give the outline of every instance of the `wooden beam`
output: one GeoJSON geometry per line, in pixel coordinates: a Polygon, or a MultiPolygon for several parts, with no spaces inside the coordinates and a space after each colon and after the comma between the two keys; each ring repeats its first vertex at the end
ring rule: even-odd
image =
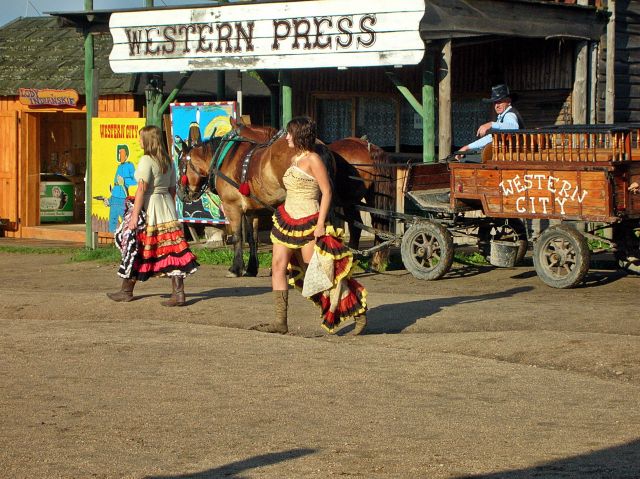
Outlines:
{"type": "Polygon", "coordinates": [[[582,41],[577,43],[576,48],[575,68],[572,99],[572,116],[574,124],[585,124],[587,121],[587,101],[588,61],[588,42],[582,41]]]}
{"type": "Polygon", "coordinates": [[[434,53],[431,46],[429,51],[428,49],[425,55],[423,75],[422,97],[423,115],[423,162],[427,163],[431,163],[435,161],[435,114],[434,101],[435,97],[434,93],[435,79],[434,71],[435,63],[434,53]]]}
{"type": "Polygon", "coordinates": [[[438,130],[438,156],[441,160],[451,154],[452,142],[451,119],[451,72],[452,44],[452,40],[445,40],[441,49],[440,62],[438,70],[438,113],[439,117],[438,130]]]}
{"type": "Polygon", "coordinates": [[[608,9],[610,13],[609,21],[607,25],[606,57],[605,106],[605,122],[611,124],[615,122],[615,51],[616,47],[615,43],[616,31],[616,0],[608,0],[608,9]]]}
{"type": "Polygon", "coordinates": [[[281,121],[282,126],[286,127],[289,122],[292,118],[292,88],[291,75],[288,70],[280,70],[281,95],[282,109],[281,116],[282,120],[281,121]]]}
{"type": "Polygon", "coordinates": [[[597,41],[606,24],[606,13],[593,7],[579,6],[548,2],[515,0],[508,1],[500,0],[429,0],[425,6],[425,14],[420,24],[420,34],[425,41],[475,36],[492,35],[538,38],[562,37],[597,41]]]}
{"type": "Polygon", "coordinates": [[[405,98],[416,112],[423,118],[423,107],[422,103],[418,101],[407,87],[402,84],[401,80],[397,77],[395,73],[391,71],[385,72],[388,77],[398,90],[405,98]]]}
{"type": "MultiPolygon", "coordinates": [[[[85,182],[85,246],[92,249],[96,247],[92,230],[92,147],[92,119],[97,113],[94,109],[94,46],[93,35],[85,30],[84,37],[84,53],[85,51],[84,66],[85,96],[86,106],[86,159],[85,182]]],[[[93,0],[85,0],[84,3],[85,10],[89,11],[93,10],[93,0]]]]}

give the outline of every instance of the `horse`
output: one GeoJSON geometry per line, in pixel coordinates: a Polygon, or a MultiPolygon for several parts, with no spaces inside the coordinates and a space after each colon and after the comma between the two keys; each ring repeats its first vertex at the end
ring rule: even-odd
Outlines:
{"type": "MultiPolygon", "coordinates": [[[[190,146],[182,141],[178,165],[180,173],[178,195],[182,201],[196,201],[207,188],[214,187],[221,200],[224,213],[230,224],[234,249],[234,258],[227,277],[256,276],[258,271],[257,248],[257,237],[259,218],[266,212],[271,212],[284,201],[286,192],[282,180],[285,171],[290,165],[294,152],[287,144],[284,133],[268,126],[241,125],[223,138],[213,137],[199,144],[190,146]],[[249,245],[249,259],[245,269],[243,257],[243,228],[249,245]]],[[[358,248],[361,230],[354,224],[361,220],[360,213],[354,205],[364,199],[368,206],[390,209],[391,197],[391,181],[379,183],[380,171],[378,166],[388,161],[384,150],[360,138],[347,138],[325,145],[318,141],[316,149],[329,171],[334,193],[334,206],[341,207],[350,226],[350,248],[358,248]],[[387,187],[387,193],[381,196],[376,194],[380,184],[387,187]]],[[[374,226],[380,227],[385,220],[374,217],[374,226]]]]}

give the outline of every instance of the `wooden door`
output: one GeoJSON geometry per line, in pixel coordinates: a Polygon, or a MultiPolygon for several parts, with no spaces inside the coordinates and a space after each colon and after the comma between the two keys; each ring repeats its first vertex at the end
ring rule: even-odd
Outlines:
{"type": "Polygon", "coordinates": [[[13,111],[0,112],[0,138],[2,138],[2,148],[0,148],[0,220],[4,221],[8,220],[9,224],[6,232],[7,236],[13,236],[12,231],[17,230],[18,216],[18,132],[17,112],[13,111]]]}

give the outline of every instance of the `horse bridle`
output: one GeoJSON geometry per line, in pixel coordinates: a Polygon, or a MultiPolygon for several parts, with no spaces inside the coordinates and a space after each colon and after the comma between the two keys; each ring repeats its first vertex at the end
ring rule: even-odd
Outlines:
{"type": "Polygon", "coordinates": [[[184,157],[185,161],[180,161],[178,167],[178,172],[179,174],[177,188],[181,199],[186,198],[190,199],[191,202],[199,200],[202,196],[208,187],[208,181],[200,181],[204,178],[209,178],[209,174],[205,175],[201,174],[193,164],[191,157],[190,151],[194,148],[205,143],[195,144],[190,146],[184,157]],[[187,169],[189,169],[197,175],[200,180],[198,189],[194,191],[181,183],[181,178],[187,174],[187,169]]]}
{"type": "MultiPolygon", "coordinates": [[[[191,202],[199,200],[208,188],[215,184],[215,177],[219,177],[237,189],[240,185],[220,171],[222,164],[229,152],[236,143],[251,143],[253,146],[245,156],[242,162],[241,173],[241,183],[246,181],[250,161],[256,151],[262,148],[267,148],[284,135],[285,130],[280,130],[265,143],[260,143],[252,139],[241,136],[238,128],[232,130],[221,138],[220,142],[212,155],[209,165],[209,172],[205,175],[201,174],[193,164],[190,153],[192,149],[205,143],[190,146],[188,151],[184,155],[184,161],[180,161],[178,168],[180,178],[187,173],[188,168],[197,175],[200,180],[207,177],[207,181],[199,181],[200,185],[198,189],[194,191],[185,186],[179,180],[177,187],[180,193],[181,198],[189,198],[191,202]]],[[[250,193],[250,197],[264,206],[269,207],[268,205],[250,193]]]]}

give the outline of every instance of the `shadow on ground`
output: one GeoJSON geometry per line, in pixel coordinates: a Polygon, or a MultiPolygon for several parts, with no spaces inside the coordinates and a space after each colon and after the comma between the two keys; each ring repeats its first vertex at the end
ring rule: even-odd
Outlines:
{"type": "Polygon", "coordinates": [[[214,479],[221,478],[242,479],[241,473],[249,470],[272,465],[282,462],[299,458],[317,452],[313,449],[294,449],[285,451],[254,456],[244,460],[235,462],[216,468],[199,472],[175,475],[159,476],[146,476],[146,479],[214,479]]]}
{"type": "MultiPolygon", "coordinates": [[[[386,304],[372,308],[367,312],[368,324],[365,334],[389,334],[400,333],[406,328],[415,323],[420,319],[433,315],[444,308],[462,304],[488,301],[508,297],[535,289],[530,286],[522,286],[500,292],[470,296],[459,296],[448,298],[440,298],[393,304],[386,304]]],[[[346,334],[352,330],[354,326],[346,326],[339,334],[346,334]]]]}
{"type": "Polygon", "coordinates": [[[618,479],[636,479],[640,477],[640,440],[635,440],[626,444],[596,451],[587,454],[575,456],[541,464],[534,467],[488,474],[460,476],[456,479],[513,479],[546,478],[564,478],[599,479],[603,478],[618,479]]]}

